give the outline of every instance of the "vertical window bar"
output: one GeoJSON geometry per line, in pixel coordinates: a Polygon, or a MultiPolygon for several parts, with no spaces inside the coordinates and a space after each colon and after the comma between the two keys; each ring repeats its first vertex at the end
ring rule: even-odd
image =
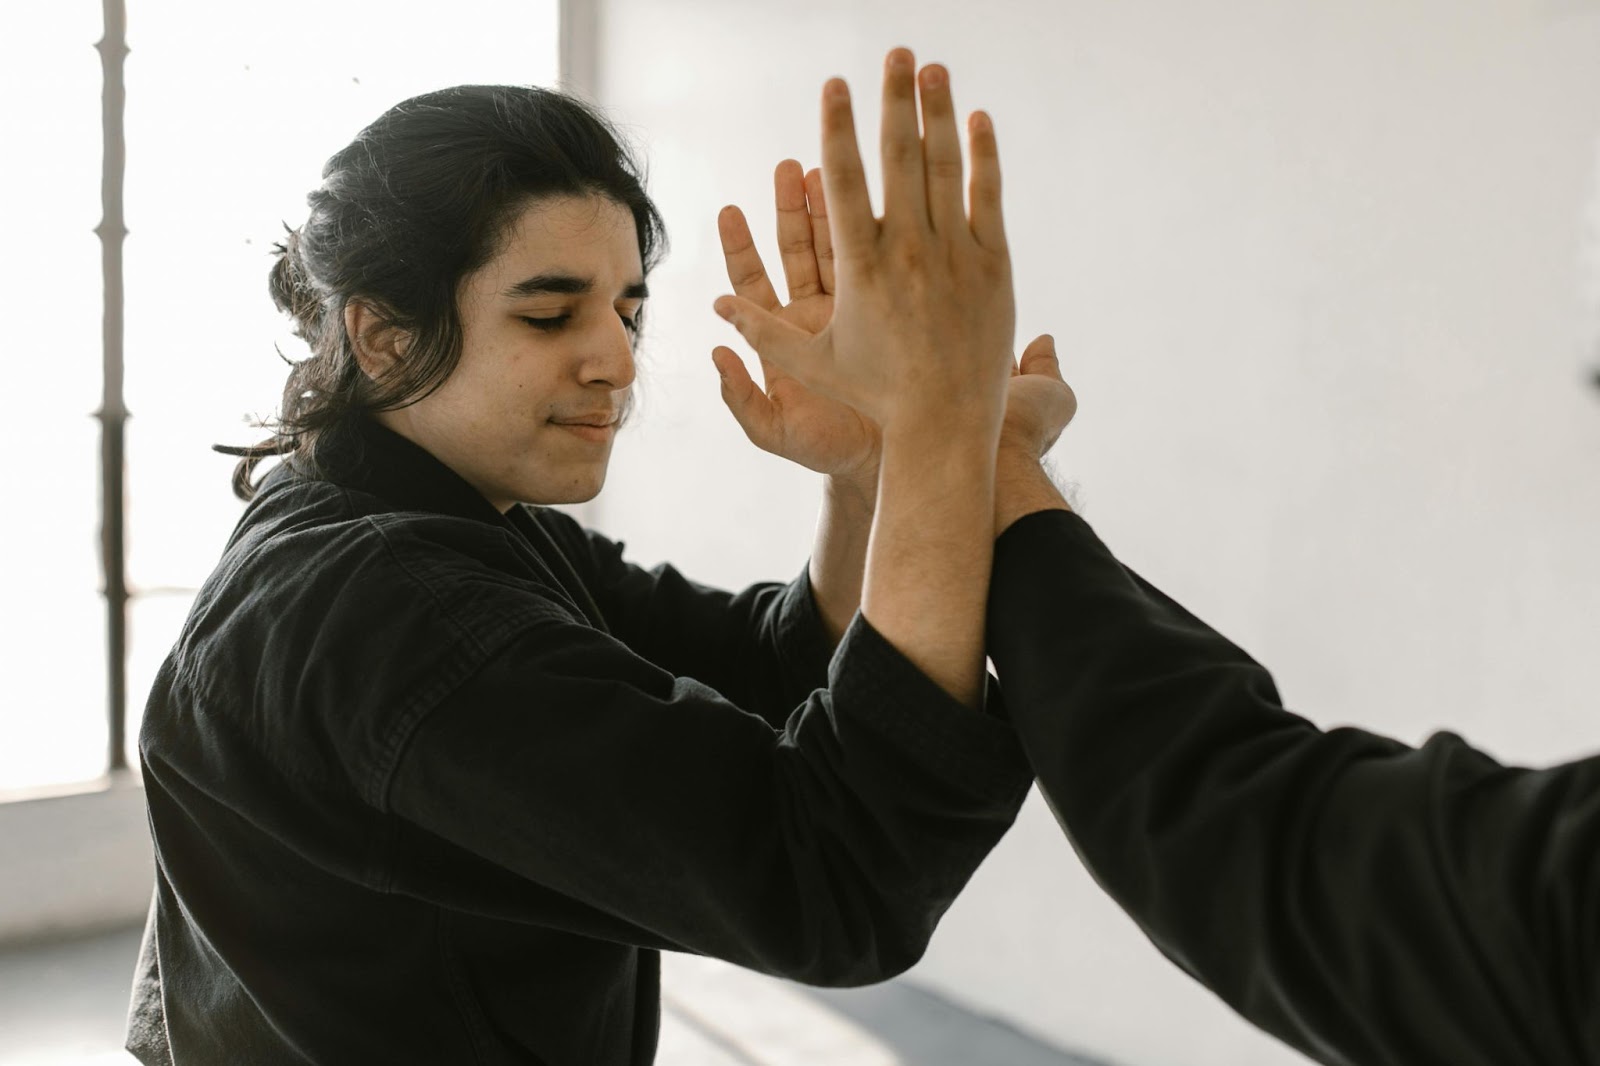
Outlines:
{"type": "Polygon", "coordinates": [[[124,522],[124,432],[127,419],[123,393],[123,351],[124,331],[123,246],[126,233],[123,205],[125,158],[124,119],[125,94],[126,16],[124,0],[103,0],[104,34],[97,46],[103,67],[103,107],[102,220],[96,230],[103,247],[103,396],[97,416],[102,426],[101,473],[101,554],[108,624],[108,656],[109,769],[114,772],[128,768],[125,751],[127,591],[125,579],[124,522]]]}

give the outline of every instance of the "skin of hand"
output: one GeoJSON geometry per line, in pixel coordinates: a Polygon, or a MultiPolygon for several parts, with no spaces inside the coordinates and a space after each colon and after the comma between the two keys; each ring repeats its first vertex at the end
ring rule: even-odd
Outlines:
{"type": "MultiPolygon", "coordinates": [[[[881,448],[880,428],[852,407],[809,388],[767,359],[758,355],[764,385],[757,385],[734,350],[720,345],[711,355],[722,379],[722,398],[749,440],[760,449],[849,484],[870,500],[875,492],[881,448]]],[[[718,225],[728,277],[737,295],[811,335],[820,332],[832,319],[834,302],[833,254],[820,169],[804,173],[798,161],[784,160],[773,172],[778,241],[788,293],[788,303],[780,301],[756,247],[743,211],[731,204],[719,214],[718,225]]]]}
{"type": "Polygon", "coordinates": [[[1077,400],[1074,390],[1062,377],[1053,337],[1047,334],[1035,339],[1024,352],[1008,384],[1005,418],[1001,433],[1000,451],[1024,456],[1036,463],[1047,453],[1076,414],[1077,400]]]}
{"type": "Polygon", "coordinates": [[[972,144],[971,219],[962,200],[963,162],[943,67],[924,70],[924,136],[918,136],[915,108],[886,117],[883,140],[885,213],[881,220],[872,214],[846,85],[836,78],[825,88],[823,186],[826,192],[837,282],[832,317],[815,333],[740,294],[719,298],[716,311],[732,322],[763,358],[808,387],[854,409],[884,429],[900,418],[925,420],[931,411],[998,430],[1003,414],[1004,381],[1011,373],[1015,310],[1001,211],[998,156],[988,116],[975,114],[968,125],[972,144]]]}
{"type": "MultiPolygon", "coordinates": [[[[876,484],[881,445],[880,429],[851,407],[808,388],[763,357],[760,361],[764,385],[758,387],[733,349],[719,345],[711,355],[721,378],[723,399],[748,439],[760,449],[842,481],[870,500],[876,484]]],[[[820,168],[805,172],[796,160],[783,160],[773,172],[778,241],[789,298],[785,305],[777,295],[740,207],[729,205],[719,214],[718,225],[727,273],[737,295],[815,336],[832,319],[834,295],[833,253],[820,168]]],[[[1008,387],[1002,442],[1008,446],[1042,444],[1037,454],[1045,453],[1076,410],[1071,388],[1061,381],[1051,336],[1043,334],[1028,345],[1008,387]],[[1054,368],[1052,382],[1045,368],[1054,368]]]]}
{"type": "Polygon", "coordinates": [[[1024,353],[1008,387],[1006,416],[996,460],[994,535],[997,539],[1013,522],[1031,513],[1046,510],[1072,510],[1042,465],[1042,459],[1077,412],[1076,392],[1063,380],[1052,340],[1048,335],[1036,339],[1024,353]]]}
{"type": "Polygon", "coordinates": [[[884,215],[872,215],[847,86],[836,78],[823,89],[823,177],[837,281],[832,316],[814,333],[739,295],[720,298],[716,305],[761,356],[809,389],[853,408],[882,431],[880,480],[867,551],[860,612],[873,628],[958,702],[973,708],[982,702],[984,615],[992,556],[996,461],[1008,382],[1013,374],[1014,298],[1000,205],[999,161],[992,126],[980,112],[969,121],[972,164],[969,217],[962,188],[963,160],[946,70],[933,64],[918,73],[910,51],[896,48],[885,60],[883,95],[884,215]]]}

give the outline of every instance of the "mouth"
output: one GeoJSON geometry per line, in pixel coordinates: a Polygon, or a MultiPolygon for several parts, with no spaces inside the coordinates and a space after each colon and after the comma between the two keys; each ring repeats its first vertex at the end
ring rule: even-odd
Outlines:
{"type": "Polygon", "coordinates": [[[611,439],[616,430],[616,420],[595,420],[561,421],[551,420],[551,424],[568,431],[585,440],[597,443],[603,443],[611,439]]]}

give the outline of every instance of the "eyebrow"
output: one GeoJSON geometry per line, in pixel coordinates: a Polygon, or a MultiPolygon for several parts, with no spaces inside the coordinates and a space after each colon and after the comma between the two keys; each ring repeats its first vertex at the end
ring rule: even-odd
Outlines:
{"type": "MultiPolygon", "coordinates": [[[[547,273],[529,277],[508,287],[503,293],[506,298],[518,299],[542,295],[587,295],[594,290],[594,279],[565,273],[547,273]]],[[[645,281],[641,279],[630,284],[622,292],[620,299],[645,299],[650,295],[645,281]]]]}

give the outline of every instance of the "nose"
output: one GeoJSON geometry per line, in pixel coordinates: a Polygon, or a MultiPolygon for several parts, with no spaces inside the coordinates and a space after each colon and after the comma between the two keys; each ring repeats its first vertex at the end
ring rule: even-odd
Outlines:
{"type": "Polygon", "coordinates": [[[634,338],[619,316],[614,318],[589,348],[581,371],[585,384],[608,386],[613,389],[627,388],[635,380],[634,338]]]}

